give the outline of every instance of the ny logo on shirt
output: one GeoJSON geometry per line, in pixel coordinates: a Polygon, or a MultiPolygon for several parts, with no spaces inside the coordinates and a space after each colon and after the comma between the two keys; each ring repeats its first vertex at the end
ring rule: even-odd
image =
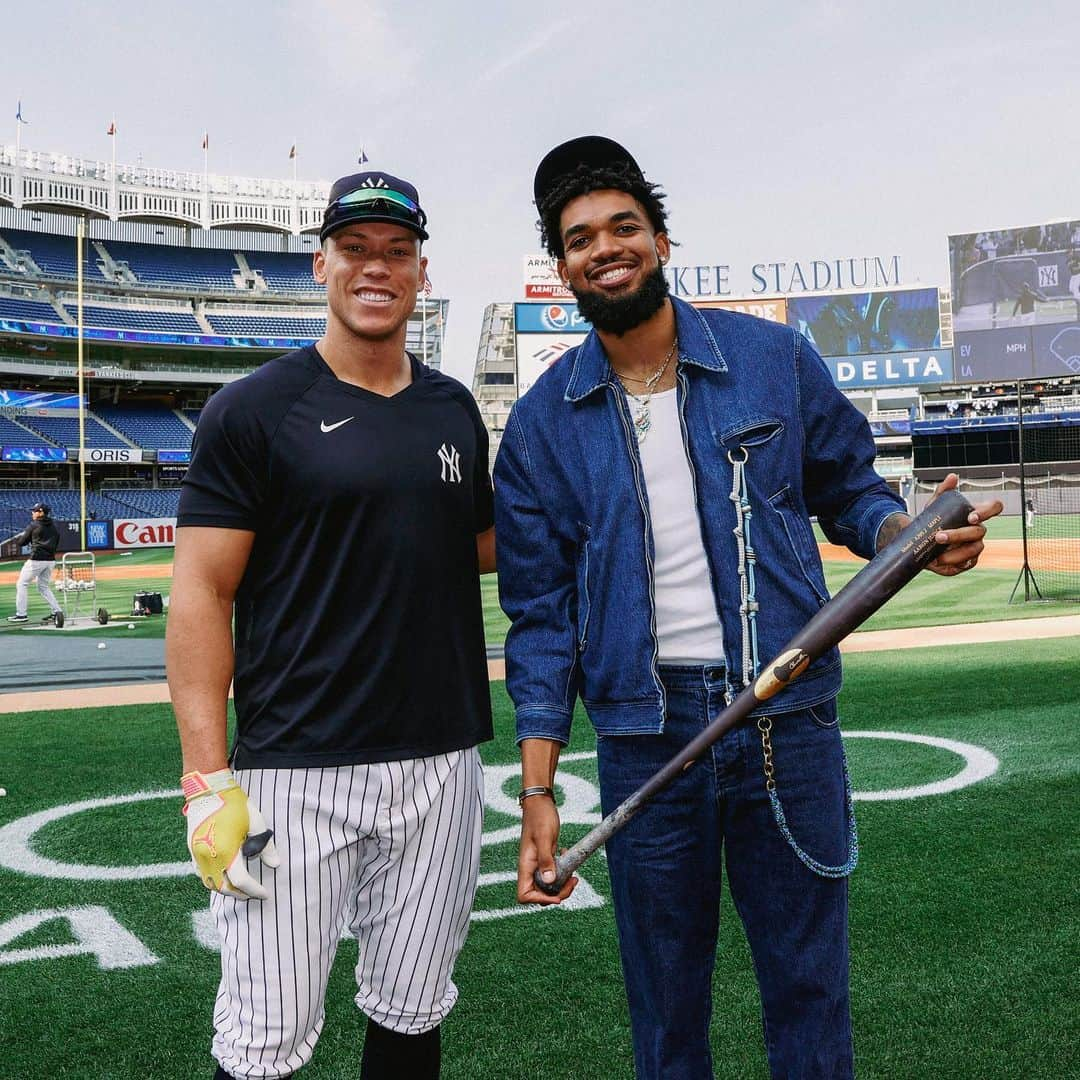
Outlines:
{"type": "Polygon", "coordinates": [[[441,463],[441,479],[445,482],[458,483],[462,481],[460,466],[460,454],[452,444],[448,448],[444,442],[438,450],[437,455],[441,463]]]}

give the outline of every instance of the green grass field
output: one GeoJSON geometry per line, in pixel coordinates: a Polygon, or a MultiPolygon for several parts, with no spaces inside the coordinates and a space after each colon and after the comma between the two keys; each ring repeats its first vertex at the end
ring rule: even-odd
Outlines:
{"type": "MultiPolygon", "coordinates": [[[[944,795],[858,804],[863,860],[852,881],[852,980],[857,1059],[860,1078],[1056,1078],[1071,1075],[1080,1049],[1072,986],[1079,920],[1075,889],[1077,796],[1076,703],[1080,694],[1080,641],[1062,639],[1010,645],[1005,667],[999,645],[858,655],[849,659],[841,708],[845,729],[917,733],[959,740],[995,754],[1001,765],[990,778],[944,795]]],[[[35,854],[61,862],[125,866],[184,861],[186,854],[176,789],[179,754],[168,706],[2,716],[0,735],[0,884],[0,1078],[127,1078],[210,1076],[208,1049],[217,957],[195,939],[192,919],[206,906],[203,888],[187,874],[130,881],[69,880],[6,868],[17,845],[6,827],[29,814],[82,800],[154,790],[166,797],[78,813],[49,823],[29,841],[35,854]],[[84,939],[107,955],[127,943],[127,965],[103,969],[94,955],[63,955],[77,938],[67,920],[47,913],[81,907],[84,939]]],[[[582,871],[594,899],[577,910],[514,915],[513,885],[500,881],[480,888],[475,922],[456,974],[463,998],[445,1025],[443,1076],[448,1080],[630,1078],[633,1071],[604,861],[596,856],[582,871]]],[[[738,921],[725,899],[715,994],[714,1046],[717,1076],[739,1080],[765,1078],[755,983],[738,921]]],[[[855,787],[862,792],[921,784],[955,775],[964,762],[949,750],[883,739],[851,737],[848,746],[855,787]]],[[[350,999],[355,943],[345,942],[332,973],[325,1032],[305,1077],[317,1080],[355,1076],[363,1024],[350,999]]],[[[491,788],[512,794],[517,784],[510,709],[501,684],[494,685],[497,739],[483,748],[491,788]]],[[[487,810],[483,873],[509,876],[515,863],[513,802],[487,810]]],[[[590,727],[579,719],[564,772],[595,784],[590,727]]],[[[568,824],[563,839],[574,840],[587,825],[568,824]]]]}
{"type": "MultiPolygon", "coordinates": [[[[1008,603],[1018,575],[1013,570],[978,569],[950,580],[924,572],[862,627],[869,630],[1047,616],[1080,612],[1075,602],[1008,603]]],[[[134,591],[156,591],[168,596],[172,580],[166,577],[152,577],[144,580],[98,581],[98,606],[105,606],[122,625],[109,632],[120,637],[163,637],[166,619],[156,618],[135,621],[135,630],[127,630],[125,617],[130,611],[134,591]]],[[[488,575],[482,579],[481,590],[487,642],[501,645],[509,624],[499,605],[496,576],[488,575]]],[[[104,556],[100,561],[101,567],[119,563],[152,566],[169,560],[172,551],[145,551],[128,556],[104,556]]],[[[829,562],[825,566],[827,584],[834,595],[864,564],[859,562],[829,562]]],[[[31,589],[29,615],[35,621],[47,613],[47,607],[35,591],[31,589]]],[[[24,632],[20,627],[9,627],[4,620],[9,610],[0,602],[0,634],[24,632]]],[[[7,597],[13,611],[14,587],[6,585],[7,597]]],[[[22,563],[3,563],[0,569],[16,569],[22,563]]]]}

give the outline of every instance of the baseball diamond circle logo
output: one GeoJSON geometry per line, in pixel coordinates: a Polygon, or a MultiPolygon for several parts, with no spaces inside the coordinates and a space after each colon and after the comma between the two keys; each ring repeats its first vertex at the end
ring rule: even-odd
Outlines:
{"type": "MultiPolygon", "coordinates": [[[[33,847],[34,838],[47,825],[98,809],[161,799],[177,799],[175,788],[88,799],[58,806],[21,817],[0,828],[0,868],[31,876],[78,881],[126,881],[187,876],[193,873],[191,861],[112,866],[65,862],[39,854],[33,847]]],[[[845,738],[868,738],[919,744],[953,753],[965,762],[959,771],[939,781],[908,787],[854,793],[856,801],[904,800],[949,793],[976,784],[996,773],[1000,765],[998,758],[987,750],[973,744],[927,735],[885,731],[845,731],[845,738]]],[[[599,820],[599,790],[594,781],[560,768],[555,779],[565,798],[560,809],[563,824],[594,826],[599,820]]],[[[485,765],[485,808],[507,817],[520,818],[520,810],[505,786],[519,782],[520,765],[485,765]]],[[[515,823],[483,833],[482,846],[490,846],[517,841],[520,827],[515,823]]],[[[559,765],[595,760],[594,750],[564,754],[559,765]]]]}

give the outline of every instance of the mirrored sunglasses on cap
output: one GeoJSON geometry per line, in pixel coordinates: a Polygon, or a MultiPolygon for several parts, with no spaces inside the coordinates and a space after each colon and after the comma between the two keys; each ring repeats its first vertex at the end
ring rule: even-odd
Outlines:
{"type": "Polygon", "coordinates": [[[323,236],[329,231],[352,221],[399,221],[406,224],[424,240],[429,238],[425,229],[427,218],[424,212],[416,201],[403,193],[389,188],[361,187],[342,195],[328,206],[324,217],[323,236]]]}

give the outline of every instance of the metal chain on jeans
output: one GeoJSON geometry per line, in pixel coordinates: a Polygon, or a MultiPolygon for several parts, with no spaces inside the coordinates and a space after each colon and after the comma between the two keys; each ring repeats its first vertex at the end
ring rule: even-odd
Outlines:
{"type": "MultiPolygon", "coordinates": [[[[757,633],[757,617],[759,606],[756,597],[755,567],[756,554],[751,541],[752,508],[749,499],[745,473],[749,452],[745,446],[740,446],[741,458],[729,451],[727,457],[733,468],[733,485],[730,497],[735,509],[736,519],[735,535],[738,552],[738,573],[740,584],[740,621],[742,633],[742,674],[744,687],[756,679],[760,668],[757,633]]],[[[801,848],[792,835],[777,791],[771,739],[772,721],[768,715],[757,718],[757,727],[761,736],[765,782],[774,818],[782,836],[802,863],[815,874],[829,879],[849,876],[858,864],[859,848],[852,789],[845,751],[841,745],[848,832],[848,858],[842,865],[830,865],[819,862],[801,848]]]]}
{"type": "Polygon", "coordinates": [[[729,497],[734,506],[736,518],[735,536],[738,553],[738,573],[740,589],[740,602],[739,611],[742,634],[742,677],[744,685],[749,685],[756,676],[758,668],[757,609],[755,573],[756,555],[751,538],[752,509],[748,496],[745,478],[745,467],[749,454],[746,447],[739,447],[743,457],[736,457],[734,451],[728,451],[728,459],[733,468],[733,487],[729,497]]]}

